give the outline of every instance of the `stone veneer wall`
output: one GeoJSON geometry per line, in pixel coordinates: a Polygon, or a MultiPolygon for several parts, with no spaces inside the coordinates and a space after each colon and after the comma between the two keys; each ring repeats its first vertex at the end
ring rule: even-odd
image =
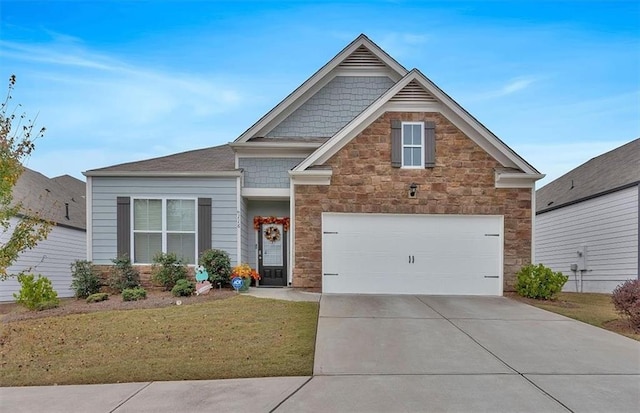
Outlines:
{"type": "Polygon", "coordinates": [[[501,165],[439,113],[408,113],[386,112],[324,164],[332,167],[333,173],[330,186],[295,186],[295,265],[293,273],[293,286],[319,288],[322,284],[321,244],[322,240],[321,212],[498,215],[504,215],[504,290],[514,290],[515,275],[521,266],[529,264],[531,257],[531,190],[526,188],[510,189],[495,189],[495,168],[501,165]],[[407,121],[436,121],[436,167],[427,169],[410,169],[392,168],[390,161],[390,125],[392,118],[407,121]],[[408,187],[413,182],[419,185],[416,199],[408,199],[408,187]]]}
{"type": "MultiPolygon", "coordinates": [[[[141,286],[148,290],[162,290],[162,287],[154,285],[151,280],[152,270],[152,265],[134,265],[134,268],[139,271],[141,286]]],[[[94,265],[93,267],[98,274],[102,282],[107,287],[109,283],[110,272],[113,265],[94,265]]],[[[188,275],[187,276],[188,279],[195,282],[195,269],[193,266],[189,266],[187,270],[188,275]]]]}

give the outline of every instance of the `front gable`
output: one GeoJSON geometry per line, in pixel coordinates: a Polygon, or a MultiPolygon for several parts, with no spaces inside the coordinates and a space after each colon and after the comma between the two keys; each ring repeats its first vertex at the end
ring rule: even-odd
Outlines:
{"type": "MultiPolygon", "coordinates": [[[[305,175],[313,174],[313,166],[322,165],[377,119],[387,112],[404,113],[439,113],[494,159],[498,163],[494,169],[496,186],[520,187],[533,187],[534,182],[544,177],[529,164],[423,75],[415,68],[374,102],[293,170],[291,174],[301,181],[305,175]]],[[[392,162],[391,154],[388,162],[392,162]]]]}
{"type": "Polygon", "coordinates": [[[364,35],[360,35],[318,71],[234,141],[234,144],[246,143],[256,138],[268,138],[291,137],[302,138],[331,136],[396,82],[406,74],[407,70],[364,35]],[[339,113],[336,120],[336,109],[339,113]]]}

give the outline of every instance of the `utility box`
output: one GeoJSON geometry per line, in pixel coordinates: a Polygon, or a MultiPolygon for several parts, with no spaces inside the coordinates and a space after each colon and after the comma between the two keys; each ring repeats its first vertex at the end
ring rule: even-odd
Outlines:
{"type": "Polygon", "coordinates": [[[577,270],[582,271],[587,271],[588,267],[587,252],[587,246],[585,245],[581,245],[577,251],[577,270]]]}

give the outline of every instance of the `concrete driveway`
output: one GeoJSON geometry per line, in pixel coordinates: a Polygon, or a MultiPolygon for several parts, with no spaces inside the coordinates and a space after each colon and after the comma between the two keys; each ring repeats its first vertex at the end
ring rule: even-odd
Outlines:
{"type": "Polygon", "coordinates": [[[176,412],[413,412],[637,412],[640,405],[640,342],[502,297],[369,296],[349,295],[322,295],[313,377],[302,377],[139,383],[103,385],[0,388],[0,411],[25,412],[176,412]]]}
{"type": "Polygon", "coordinates": [[[279,407],[278,412],[320,411],[383,412],[452,411],[459,412],[637,412],[640,407],[640,342],[502,297],[380,296],[322,295],[313,378],[279,407]]]}

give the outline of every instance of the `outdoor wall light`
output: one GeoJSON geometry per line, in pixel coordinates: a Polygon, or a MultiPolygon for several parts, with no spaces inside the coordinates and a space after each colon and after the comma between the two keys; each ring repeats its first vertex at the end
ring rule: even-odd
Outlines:
{"type": "Polygon", "coordinates": [[[415,198],[417,194],[417,189],[418,187],[416,183],[411,183],[409,187],[409,197],[411,198],[415,198]]]}

